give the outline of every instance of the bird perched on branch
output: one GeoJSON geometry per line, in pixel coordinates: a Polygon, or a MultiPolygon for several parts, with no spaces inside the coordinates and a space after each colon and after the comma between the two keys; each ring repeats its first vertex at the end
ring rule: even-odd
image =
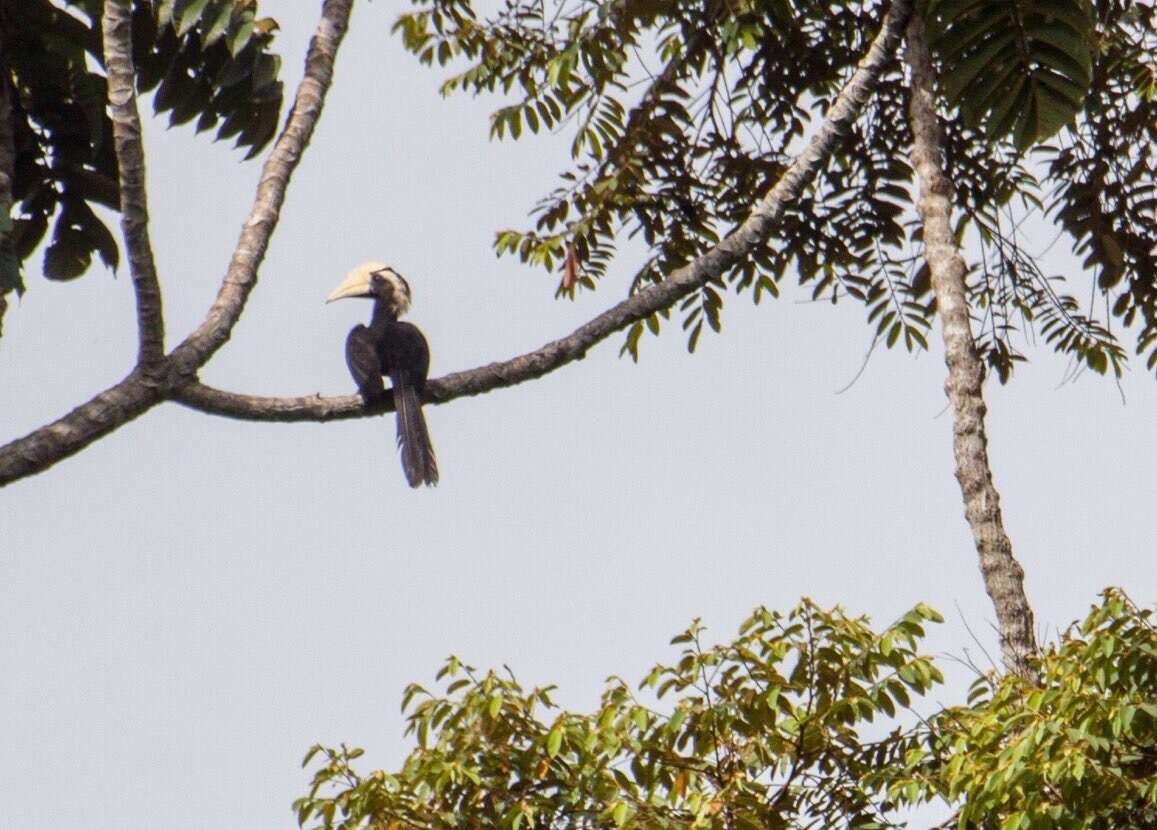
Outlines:
{"type": "Polygon", "coordinates": [[[438,481],[437,463],[422,411],[421,396],[426,383],[429,365],[429,349],[425,337],[415,325],[397,320],[411,305],[411,293],[409,283],[393,268],[378,262],[369,262],[356,267],[327,298],[327,303],[343,298],[358,297],[375,300],[369,327],[359,324],[350,331],[346,343],[346,362],[360,393],[369,402],[380,401],[385,395],[383,376],[390,376],[397,418],[397,441],[401,451],[402,466],[410,487],[435,485],[438,481]]]}

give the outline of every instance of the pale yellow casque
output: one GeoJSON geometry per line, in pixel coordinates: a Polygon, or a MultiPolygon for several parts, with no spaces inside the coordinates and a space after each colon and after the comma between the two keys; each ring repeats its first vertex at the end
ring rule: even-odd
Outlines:
{"type": "Polygon", "coordinates": [[[370,297],[371,280],[374,274],[378,274],[390,282],[393,287],[394,313],[400,315],[409,309],[411,300],[408,284],[393,268],[381,262],[371,261],[359,265],[349,272],[345,278],[326,299],[327,303],[343,298],[360,297],[370,297]]]}

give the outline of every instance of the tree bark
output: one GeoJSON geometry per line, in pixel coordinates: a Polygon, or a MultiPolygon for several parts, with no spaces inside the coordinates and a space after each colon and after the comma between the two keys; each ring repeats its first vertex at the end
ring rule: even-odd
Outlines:
{"type": "Polygon", "coordinates": [[[80,451],[93,442],[139,416],[163,399],[157,387],[143,378],[137,369],[129,376],[57,420],[38,429],[29,435],[0,448],[0,486],[38,472],[80,451]]]}
{"type": "Polygon", "coordinates": [[[945,388],[953,413],[956,476],[962,492],[966,518],[972,531],[985,587],[994,605],[999,628],[1003,663],[1008,671],[1031,681],[1036,676],[1028,660],[1037,653],[1032,612],[1023,588],[1023,570],[1013,555],[1011,542],[1003,526],[998,493],[994,485],[988,457],[984,417],[986,413],[982,390],[983,370],[972,335],[965,286],[966,267],[950,224],[952,185],[943,169],[940,127],[935,107],[934,72],[924,37],[924,25],[919,12],[914,12],[908,25],[906,58],[911,71],[910,123],[913,135],[912,159],[919,183],[918,209],[923,223],[924,254],[929,267],[944,341],[948,376],[945,388]]]}
{"type": "Polygon", "coordinates": [[[149,235],[144,151],[141,136],[141,126],[136,101],[131,36],[131,0],[105,0],[102,21],[103,45],[108,87],[108,97],[119,176],[121,222],[137,304],[138,336],[138,366],[153,368],[164,356],[164,329],[162,299],[149,235]]]}

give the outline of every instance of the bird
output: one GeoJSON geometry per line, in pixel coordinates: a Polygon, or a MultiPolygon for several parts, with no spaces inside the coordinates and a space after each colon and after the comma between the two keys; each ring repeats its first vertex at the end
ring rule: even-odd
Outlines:
{"type": "Polygon", "coordinates": [[[346,339],[346,362],[360,394],[369,403],[380,401],[385,395],[383,376],[390,377],[396,410],[397,438],[404,473],[411,488],[436,485],[439,479],[437,462],[422,410],[421,398],[427,379],[430,357],[427,340],[417,326],[398,320],[411,306],[411,290],[408,282],[396,269],[379,262],[367,262],[355,267],[326,299],[327,303],[346,298],[367,298],[375,301],[369,325],[355,325],[346,339]]]}

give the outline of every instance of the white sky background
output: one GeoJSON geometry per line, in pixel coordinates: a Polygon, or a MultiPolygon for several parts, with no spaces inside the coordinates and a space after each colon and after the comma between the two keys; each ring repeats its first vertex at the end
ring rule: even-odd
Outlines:
{"type": "MultiPolygon", "coordinates": [[[[427,682],[449,652],[483,668],[508,663],[527,684],[559,682],[563,704],[589,709],[610,672],[639,679],[655,660],[674,654],[666,640],[698,615],[725,638],[755,604],[788,609],[802,594],[869,614],[880,627],[920,600],[947,614],[927,648],[985,661],[963,626],[967,621],[995,658],[996,638],[954,478],[940,348],[918,358],[881,350],[851,390],[834,395],[856,373],[870,336],[861,306],[796,303],[805,293],[789,289],[780,301],[729,298],[722,337],[706,333],[693,357],[676,325],[659,340],[645,336],[641,364],[618,358],[618,337],[543,380],[426,410],[443,477],[437,490],[409,491],[395,454],[393,417],[323,425],[244,424],[164,404],[69,460],[0,493],[0,826],[26,830],[296,826],[289,807],[309,781],[297,763],[313,741],[365,745],[367,765],[396,766],[407,747],[398,706],[405,682],[427,682]]],[[[487,141],[488,99],[438,98],[439,74],[417,64],[388,32],[399,5],[359,3],[317,134],[295,178],[257,288],[232,339],[202,374],[209,384],[267,394],[350,393],[343,338],[370,306],[353,300],[328,307],[321,300],[353,264],[372,258],[394,263],[415,288],[413,319],[430,338],[435,376],[519,354],[561,335],[624,296],[631,264],[616,265],[600,290],[573,303],[552,300],[556,278],[492,255],[493,230],[526,225],[525,213],[566,164],[565,140],[487,141]]],[[[1084,612],[1102,586],[1122,584],[1142,603],[1157,597],[1152,531],[1157,385],[1139,363],[1123,382],[1127,406],[1112,383],[1091,375],[1059,387],[1066,363],[1040,348],[1008,387],[988,386],[993,463],[1007,522],[1041,629],[1049,634],[1084,612]]],[[[122,376],[135,356],[133,304],[126,264],[115,280],[99,266],[73,285],[47,283],[32,265],[25,299],[7,314],[0,350],[0,439],[12,439],[61,414],[122,376]]],[[[153,244],[162,278],[170,347],[202,319],[226,267],[260,169],[228,147],[150,119],[146,125],[153,244]]],[[[318,4],[264,2],[263,11],[278,18],[287,94],[294,92],[318,4]]],[[[936,700],[960,702],[968,675],[958,670],[936,700]]],[[[1062,243],[1053,251],[1053,268],[1074,267],[1062,243]]]]}

